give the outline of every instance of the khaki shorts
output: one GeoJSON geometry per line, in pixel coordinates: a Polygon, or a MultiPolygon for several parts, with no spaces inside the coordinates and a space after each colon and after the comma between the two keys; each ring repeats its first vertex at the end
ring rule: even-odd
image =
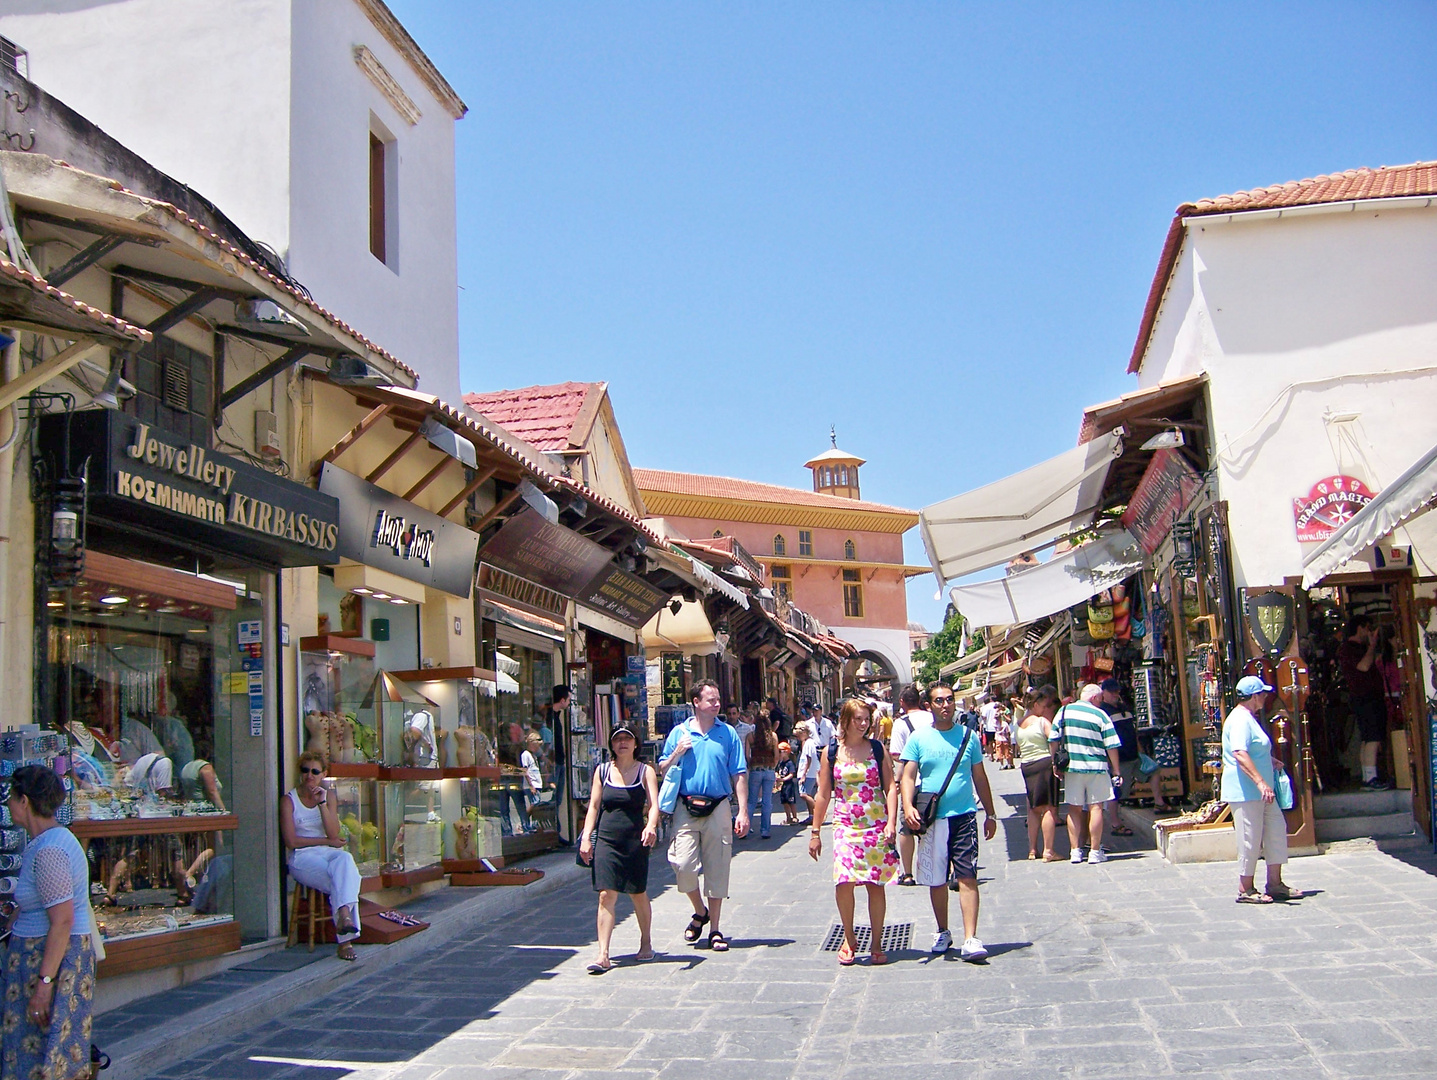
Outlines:
{"type": "Polygon", "coordinates": [[[1114,799],[1114,793],[1109,772],[1081,772],[1069,771],[1065,773],[1064,802],[1070,807],[1085,808],[1106,803],[1114,799]]]}
{"type": "Polygon", "coordinates": [[[700,872],[704,879],[704,895],[710,898],[725,899],[728,895],[733,836],[733,823],[729,798],[724,798],[706,817],[693,817],[680,799],[673,817],[674,831],[667,858],[674,870],[677,890],[683,894],[698,890],[700,872]]]}

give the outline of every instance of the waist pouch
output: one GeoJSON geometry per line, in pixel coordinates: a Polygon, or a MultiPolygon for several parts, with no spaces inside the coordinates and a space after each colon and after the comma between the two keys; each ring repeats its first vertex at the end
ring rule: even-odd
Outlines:
{"type": "Polygon", "coordinates": [[[697,818],[707,817],[713,812],[721,800],[728,797],[718,798],[700,795],[682,795],[682,800],[690,815],[697,818]]]}

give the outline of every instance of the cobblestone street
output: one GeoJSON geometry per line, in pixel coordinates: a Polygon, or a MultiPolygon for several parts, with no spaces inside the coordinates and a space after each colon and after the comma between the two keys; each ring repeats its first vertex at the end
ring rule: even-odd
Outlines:
{"type": "Polygon", "coordinates": [[[698,1080],[890,1076],[905,1066],[921,1066],[923,1075],[984,1078],[1159,1076],[1270,1078],[1432,1076],[1437,1035],[1430,1017],[1437,997],[1437,885],[1424,849],[1411,845],[1386,852],[1361,842],[1291,864],[1288,879],[1318,895],[1288,906],[1235,906],[1234,865],[1168,867],[1151,851],[1120,847],[1106,866],[1028,863],[1018,774],[990,768],[1005,828],[982,853],[983,906],[980,933],[993,955],[981,966],[927,955],[933,924],[924,889],[889,889],[889,922],[912,922],[912,945],[885,968],[842,968],[820,947],[835,917],[827,854],[817,867],[806,856],[803,831],[775,827],[773,841],[740,843],[723,922],[735,945],[726,956],[693,949],[680,940],[688,902],[674,892],[664,859],[655,859],[656,963],[633,965],[637,936],[630,917],[615,932],[615,956],[626,962],[601,978],[584,973],[592,957],[594,896],[586,887],[571,888],[457,946],[436,950],[414,964],[366,978],[279,1021],[240,1034],[164,1071],[165,1078],[234,1077],[382,1080],[644,1076],[698,1080]]]}

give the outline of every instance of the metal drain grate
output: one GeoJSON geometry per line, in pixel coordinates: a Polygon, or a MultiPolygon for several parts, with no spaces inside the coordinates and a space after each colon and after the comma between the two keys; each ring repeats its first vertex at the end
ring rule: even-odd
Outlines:
{"type": "MultiPolygon", "coordinates": [[[[910,947],[913,927],[911,922],[884,925],[881,938],[882,952],[892,952],[906,950],[910,947]]],[[[837,952],[843,943],[844,937],[842,924],[834,924],[828,933],[822,946],[822,951],[837,952]]],[[[855,935],[859,953],[870,952],[871,929],[868,925],[855,926],[855,935]]]]}

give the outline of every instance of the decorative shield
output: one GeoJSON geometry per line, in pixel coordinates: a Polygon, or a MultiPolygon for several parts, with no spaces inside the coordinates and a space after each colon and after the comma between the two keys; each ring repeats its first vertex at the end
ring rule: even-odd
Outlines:
{"type": "Polygon", "coordinates": [[[1248,598],[1248,619],[1249,627],[1255,641],[1266,654],[1276,657],[1284,653],[1291,641],[1294,625],[1294,610],[1292,596],[1274,591],[1248,598]]]}

